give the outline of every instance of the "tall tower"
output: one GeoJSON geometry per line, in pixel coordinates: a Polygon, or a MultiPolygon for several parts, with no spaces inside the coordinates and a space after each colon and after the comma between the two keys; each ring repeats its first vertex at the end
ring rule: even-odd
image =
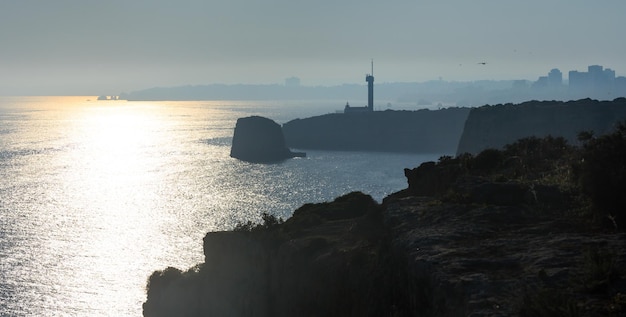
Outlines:
{"type": "Polygon", "coordinates": [[[366,77],[366,81],[368,84],[368,106],[367,106],[369,111],[373,111],[373,87],[374,83],[373,68],[373,60],[372,58],[371,65],[371,74],[367,74],[366,77]]]}

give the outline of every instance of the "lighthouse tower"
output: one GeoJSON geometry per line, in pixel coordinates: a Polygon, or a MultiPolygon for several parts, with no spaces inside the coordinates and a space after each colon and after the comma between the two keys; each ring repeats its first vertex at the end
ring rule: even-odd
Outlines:
{"type": "Polygon", "coordinates": [[[371,65],[371,74],[367,74],[366,77],[366,81],[368,84],[368,105],[367,107],[369,111],[373,111],[373,88],[374,84],[373,67],[373,60],[372,58],[371,65]]]}

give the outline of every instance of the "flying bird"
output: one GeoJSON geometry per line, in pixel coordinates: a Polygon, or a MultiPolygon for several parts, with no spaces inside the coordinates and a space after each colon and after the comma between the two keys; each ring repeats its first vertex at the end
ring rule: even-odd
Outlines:
{"type": "Polygon", "coordinates": [[[476,64],[485,65],[488,63],[484,62],[479,62],[476,64]]]}

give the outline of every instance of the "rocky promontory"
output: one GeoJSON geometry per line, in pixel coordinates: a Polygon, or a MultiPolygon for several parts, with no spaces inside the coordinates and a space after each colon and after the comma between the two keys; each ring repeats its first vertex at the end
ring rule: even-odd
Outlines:
{"type": "Polygon", "coordinates": [[[302,119],[296,119],[283,124],[283,129],[287,145],[295,148],[325,150],[422,153],[444,153],[451,154],[455,153],[470,108],[448,108],[439,110],[397,111],[390,110],[382,111],[328,114],[302,119]]]}
{"type": "Polygon", "coordinates": [[[258,116],[250,116],[252,117],[240,118],[237,120],[234,132],[230,156],[245,161],[260,163],[269,163],[281,161],[289,158],[305,156],[304,153],[293,152],[286,146],[284,136],[280,125],[270,119],[258,116]]]}
{"type": "Polygon", "coordinates": [[[457,155],[465,152],[476,154],[485,149],[491,148],[500,149],[505,145],[526,137],[542,137],[550,135],[556,137],[563,137],[572,144],[576,144],[578,132],[591,131],[598,135],[605,134],[613,130],[618,122],[626,119],[626,98],[618,98],[611,101],[602,101],[587,99],[566,102],[558,101],[530,101],[518,104],[508,104],[488,105],[471,109],[456,151],[457,155]]]}
{"type": "Polygon", "coordinates": [[[490,149],[475,155],[444,156],[437,162],[429,162],[405,171],[409,187],[388,197],[380,205],[367,195],[356,191],[326,203],[304,205],[285,221],[264,213],[262,224],[242,223],[232,231],[208,233],[204,240],[205,262],[185,271],[174,268],[154,272],[148,282],[144,316],[624,316],[626,312],[626,234],[626,199],[623,195],[626,185],[626,125],[621,125],[613,134],[587,139],[581,147],[570,146],[563,138],[526,138],[508,145],[505,150],[490,149]]]}

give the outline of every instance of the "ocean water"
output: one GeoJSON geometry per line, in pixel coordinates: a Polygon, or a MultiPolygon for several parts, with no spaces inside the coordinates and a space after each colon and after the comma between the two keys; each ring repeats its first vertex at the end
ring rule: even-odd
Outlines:
{"type": "Polygon", "coordinates": [[[239,222],[250,220],[258,221],[263,211],[285,218],[304,203],[329,201],[340,195],[358,190],[371,195],[378,201],[389,194],[407,187],[402,168],[414,167],[427,160],[436,160],[443,152],[426,155],[382,153],[307,151],[307,156],[269,165],[245,163],[228,157],[236,118],[260,114],[283,124],[292,119],[333,112],[343,109],[342,102],[247,101],[153,102],[96,101],[95,97],[0,97],[0,316],[141,316],[147,278],[153,271],[172,266],[185,269],[203,261],[202,240],[206,232],[230,229],[239,222]]]}

